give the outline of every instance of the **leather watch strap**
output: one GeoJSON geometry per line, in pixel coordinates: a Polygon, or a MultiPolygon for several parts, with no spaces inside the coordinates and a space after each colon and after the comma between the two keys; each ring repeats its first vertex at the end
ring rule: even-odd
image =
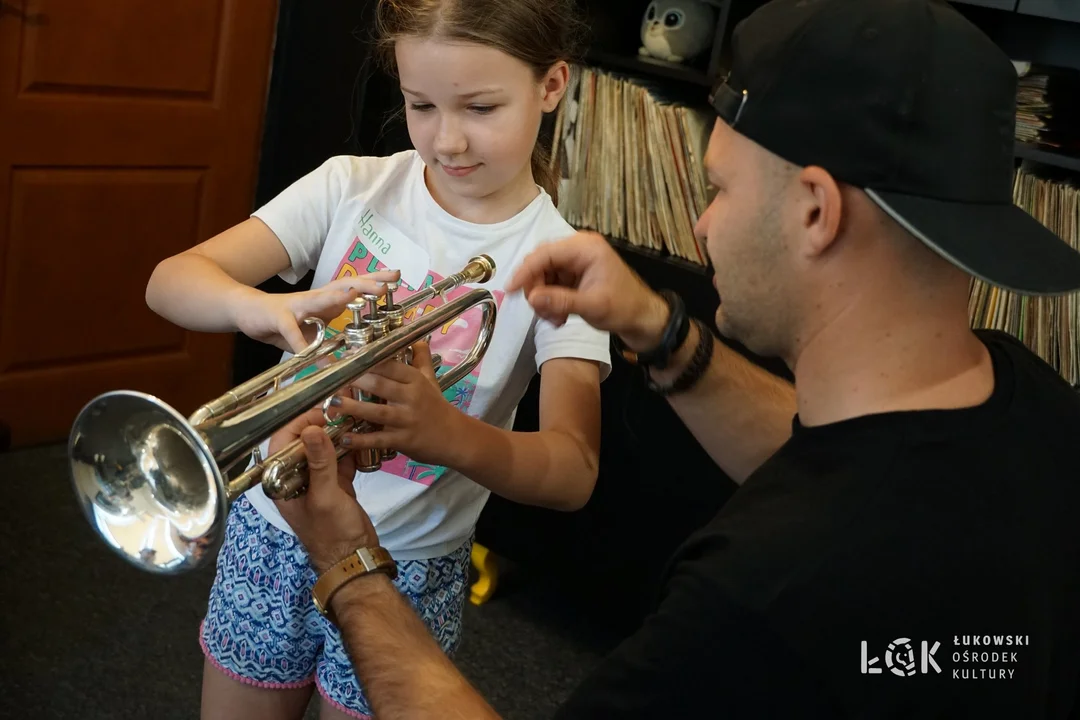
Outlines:
{"type": "Polygon", "coordinates": [[[394,579],[397,575],[397,565],[387,550],[378,546],[371,548],[359,548],[348,556],[331,567],[318,578],[312,590],[313,601],[316,608],[322,615],[327,616],[333,595],[344,585],[352,580],[372,572],[382,572],[394,579]]]}

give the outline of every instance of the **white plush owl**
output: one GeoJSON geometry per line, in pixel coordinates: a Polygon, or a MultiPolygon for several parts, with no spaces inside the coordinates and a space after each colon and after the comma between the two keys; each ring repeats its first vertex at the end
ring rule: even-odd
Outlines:
{"type": "Polygon", "coordinates": [[[653,0],[648,7],[643,18],[641,33],[642,46],[638,54],[673,62],[680,62],[694,58],[707,48],[715,31],[716,21],[714,7],[698,0],[653,0]]]}

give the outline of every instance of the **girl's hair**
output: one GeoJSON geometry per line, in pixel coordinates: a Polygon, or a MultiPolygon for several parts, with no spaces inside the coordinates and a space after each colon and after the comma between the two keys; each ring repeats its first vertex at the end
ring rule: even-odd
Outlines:
{"type": "MultiPolygon", "coordinates": [[[[449,39],[493,47],[525,63],[532,68],[539,82],[557,61],[575,62],[585,40],[586,26],[578,17],[575,0],[379,0],[376,13],[377,50],[384,69],[396,75],[395,43],[398,39],[409,37],[449,39]]],[[[531,158],[533,177],[553,198],[557,198],[558,169],[551,166],[549,153],[539,136],[531,158]]]]}

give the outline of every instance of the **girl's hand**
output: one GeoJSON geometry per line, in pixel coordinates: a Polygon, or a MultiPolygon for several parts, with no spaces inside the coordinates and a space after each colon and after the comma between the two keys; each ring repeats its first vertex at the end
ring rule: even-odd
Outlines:
{"type": "Polygon", "coordinates": [[[358,401],[341,397],[337,411],[382,427],[379,431],[364,433],[349,433],[342,438],[342,444],[354,450],[376,448],[392,448],[421,463],[436,465],[449,465],[452,451],[458,446],[462,423],[466,416],[444,398],[431,365],[430,349],[426,343],[420,342],[413,346],[413,366],[392,359],[382,363],[364,374],[353,383],[353,387],[386,400],[386,404],[358,401]]]}
{"type": "Polygon", "coordinates": [[[395,270],[338,279],[320,288],[302,292],[281,294],[264,292],[245,287],[244,292],[234,296],[230,309],[235,327],[241,332],[256,340],[274,345],[282,350],[298,353],[305,349],[314,338],[316,327],[300,324],[305,318],[316,317],[328,322],[339,316],[354,299],[363,294],[384,295],[387,283],[397,280],[401,274],[395,270]]]}

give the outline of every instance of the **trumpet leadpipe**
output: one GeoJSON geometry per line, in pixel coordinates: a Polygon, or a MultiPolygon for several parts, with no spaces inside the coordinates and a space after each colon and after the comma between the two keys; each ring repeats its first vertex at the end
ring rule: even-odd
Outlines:
{"type": "Polygon", "coordinates": [[[281,380],[294,375],[306,367],[335,352],[343,346],[345,339],[341,334],[325,339],[323,323],[317,319],[309,319],[317,328],[317,337],[304,351],[244,382],[211,401],[199,407],[188,419],[191,424],[197,426],[224,415],[254,400],[267,392],[278,388],[281,380]]]}

